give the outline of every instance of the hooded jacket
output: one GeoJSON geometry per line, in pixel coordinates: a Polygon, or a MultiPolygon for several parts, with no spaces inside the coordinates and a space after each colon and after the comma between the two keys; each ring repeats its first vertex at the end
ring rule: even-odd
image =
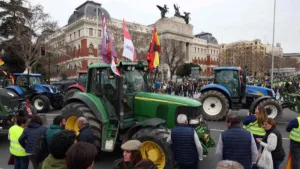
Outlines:
{"type": "Polygon", "coordinates": [[[24,131],[20,138],[19,137],[19,142],[21,145],[25,150],[27,154],[34,154],[35,149],[35,145],[37,141],[40,137],[46,133],[47,128],[39,124],[33,123],[31,123],[24,131]]]}
{"type": "Polygon", "coordinates": [[[42,167],[42,169],[67,169],[66,163],[65,159],[58,159],[54,158],[51,154],[44,160],[42,167]]]}

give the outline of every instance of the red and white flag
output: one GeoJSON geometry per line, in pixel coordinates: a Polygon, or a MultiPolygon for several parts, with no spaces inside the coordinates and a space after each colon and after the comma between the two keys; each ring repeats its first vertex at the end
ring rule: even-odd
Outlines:
{"type": "Polygon", "coordinates": [[[111,68],[114,73],[119,76],[120,76],[120,73],[118,69],[116,64],[117,62],[113,57],[111,60],[111,68]]]}
{"type": "Polygon", "coordinates": [[[132,41],[130,35],[126,26],[126,23],[123,18],[123,29],[124,39],[123,56],[129,59],[134,62],[136,62],[136,58],[135,49],[132,41]]]}

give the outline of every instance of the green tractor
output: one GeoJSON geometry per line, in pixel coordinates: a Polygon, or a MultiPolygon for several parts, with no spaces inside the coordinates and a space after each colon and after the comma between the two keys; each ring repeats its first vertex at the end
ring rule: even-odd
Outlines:
{"type": "Polygon", "coordinates": [[[169,95],[151,93],[147,93],[151,88],[148,82],[147,65],[140,62],[136,63],[128,62],[122,62],[117,66],[123,77],[116,76],[112,73],[110,64],[93,64],[89,66],[86,87],[86,93],[77,93],[66,101],[62,112],[66,119],[66,129],[78,131],[77,119],[82,116],[85,116],[93,130],[95,141],[94,143],[99,150],[110,152],[114,151],[116,145],[119,145],[130,139],[139,139],[142,143],[141,151],[143,158],[149,159],[155,163],[159,169],[174,169],[173,155],[169,145],[166,140],[170,133],[170,129],[174,127],[177,123],[177,116],[180,114],[186,114],[191,126],[194,127],[202,143],[204,150],[204,154],[207,154],[207,148],[215,145],[209,134],[209,130],[204,120],[202,120],[200,112],[201,103],[196,100],[169,95]]]}

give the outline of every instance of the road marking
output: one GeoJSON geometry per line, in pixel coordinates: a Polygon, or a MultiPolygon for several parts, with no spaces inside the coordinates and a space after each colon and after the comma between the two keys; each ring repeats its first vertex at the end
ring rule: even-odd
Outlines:
{"type": "MultiPolygon", "coordinates": [[[[222,132],[226,130],[216,129],[210,129],[210,131],[213,131],[222,132]]],[[[288,140],[289,141],[291,139],[287,138],[281,138],[284,140],[288,140]]]]}

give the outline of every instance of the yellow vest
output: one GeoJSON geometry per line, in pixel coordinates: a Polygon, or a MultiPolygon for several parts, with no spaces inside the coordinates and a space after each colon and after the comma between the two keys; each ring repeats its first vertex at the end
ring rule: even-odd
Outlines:
{"type": "Polygon", "coordinates": [[[300,142],[300,117],[298,117],[297,120],[298,120],[298,124],[299,124],[298,128],[293,128],[289,135],[290,139],[294,140],[292,141],[300,142]]]}
{"type": "Polygon", "coordinates": [[[19,141],[18,141],[24,130],[25,129],[17,125],[12,126],[9,130],[10,146],[10,153],[16,156],[26,156],[26,152],[24,148],[19,144],[19,141]]]}
{"type": "Polygon", "coordinates": [[[263,127],[259,127],[258,122],[257,120],[254,122],[249,123],[246,127],[244,124],[243,128],[247,130],[253,134],[254,135],[261,136],[265,136],[266,133],[263,127]]]}

